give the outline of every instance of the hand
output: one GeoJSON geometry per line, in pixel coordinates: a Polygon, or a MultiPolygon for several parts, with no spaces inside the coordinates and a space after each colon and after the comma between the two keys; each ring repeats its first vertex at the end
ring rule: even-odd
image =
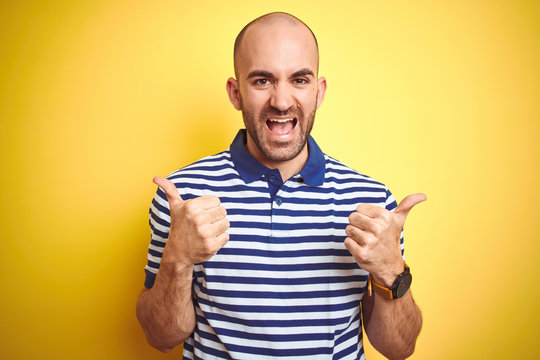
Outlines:
{"type": "Polygon", "coordinates": [[[226,243],[229,239],[228,229],[230,224],[226,217],[226,210],[222,207],[218,197],[209,195],[200,197],[185,201],[181,198],[175,185],[169,180],[156,176],[152,181],[164,190],[169,203],[171,223],[169,237],[163,253],[162,261],[171,262],[178,265],[191,266],[195,264],[204,262],[216,254],[226,243]]]}
{"type": "Polygon", "coordinates": [[[371,273],[377,283],[390,288],[397,276],[404,271],[403,260],[400,245],[400,237],[406,217],[413,206],[427,199],[423,193],[406,196],[393,212],[372,204],[360,204],[355,211],[349,217],[350,224],[346,227],[345,231],[348,236],[345,240],[345,245],[360,267],[371,273]]]}

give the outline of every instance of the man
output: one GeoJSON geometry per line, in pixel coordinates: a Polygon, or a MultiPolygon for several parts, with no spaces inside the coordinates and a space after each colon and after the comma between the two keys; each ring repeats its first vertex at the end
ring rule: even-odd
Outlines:
{"type": "Polygon", "coordinates": [[[228,150],[201,160],[169,175],[167,179],[156,177],[153,181],[160,186],[150,208],[151,241],[144,290],[137,303],[137,315],[150,344],[165,352],[184,342],[184,359],[265,359],[272,358],[305,359],[364,359],[362,323],[371,343],[389,359],[402,359],[411,355],[423,320],[409,290],[410,272],[403,260],[402,228],[409,210],[426,197],[422,194],[411,195],[398,204],[384,185],[351,169],[322,153],[310,134],[316,111],[324,99],[326,79],[318,76],[318,49],[315,36],[303,22],[286,13],[271,13],[256,19],[246,26],[237,37],[234,54],[235,76],[227,81],[227,92],[234,107],[242,112],[246,129],[240,131],[228,150]]]}

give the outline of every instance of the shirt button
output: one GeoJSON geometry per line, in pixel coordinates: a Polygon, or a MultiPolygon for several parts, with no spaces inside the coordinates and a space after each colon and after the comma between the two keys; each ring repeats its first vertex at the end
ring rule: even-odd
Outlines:
{"type": "Polygon", "coordinates": [[[282,204],[283,200],[280,198],[276,198],[276,199],[275,201],[278,206],[282,204]]]}
{"type": "Polygon", "coordinates": [[[275,183],[276,177],[273,175],[272,175],[269,177],[269,181],[273,183],[274,181],[275,183]]]}

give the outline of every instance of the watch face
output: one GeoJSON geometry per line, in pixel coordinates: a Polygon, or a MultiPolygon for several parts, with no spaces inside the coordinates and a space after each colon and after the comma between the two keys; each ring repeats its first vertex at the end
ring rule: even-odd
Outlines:
{"type": "Polygon", "coordinates": [[[409,290],[412,280],[412,276],[409,272],[403,276],[403,277],[401,281],[396,290],[396,297],[399,298],[405,295],[408,290],[409,290]]]}

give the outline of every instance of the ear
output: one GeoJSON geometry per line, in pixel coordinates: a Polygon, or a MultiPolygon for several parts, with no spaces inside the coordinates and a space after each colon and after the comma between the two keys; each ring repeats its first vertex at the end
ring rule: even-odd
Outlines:
{"type": "Polygon", "coordinates": [[[324,99],[325,94],[327,87],[326,79],[324,77],[320,77],[318,80],[318,84],[317,103],[317,109],[320,107],[324,99]]]}
{"type": "Polygon", "coordinates": [[[239,85],[237,80],[231,77],[227,80],[226,86],[227,92],[231,103],[234,107],[237,110],[241,110],[241,105],[239,89],[239,85]]]}

